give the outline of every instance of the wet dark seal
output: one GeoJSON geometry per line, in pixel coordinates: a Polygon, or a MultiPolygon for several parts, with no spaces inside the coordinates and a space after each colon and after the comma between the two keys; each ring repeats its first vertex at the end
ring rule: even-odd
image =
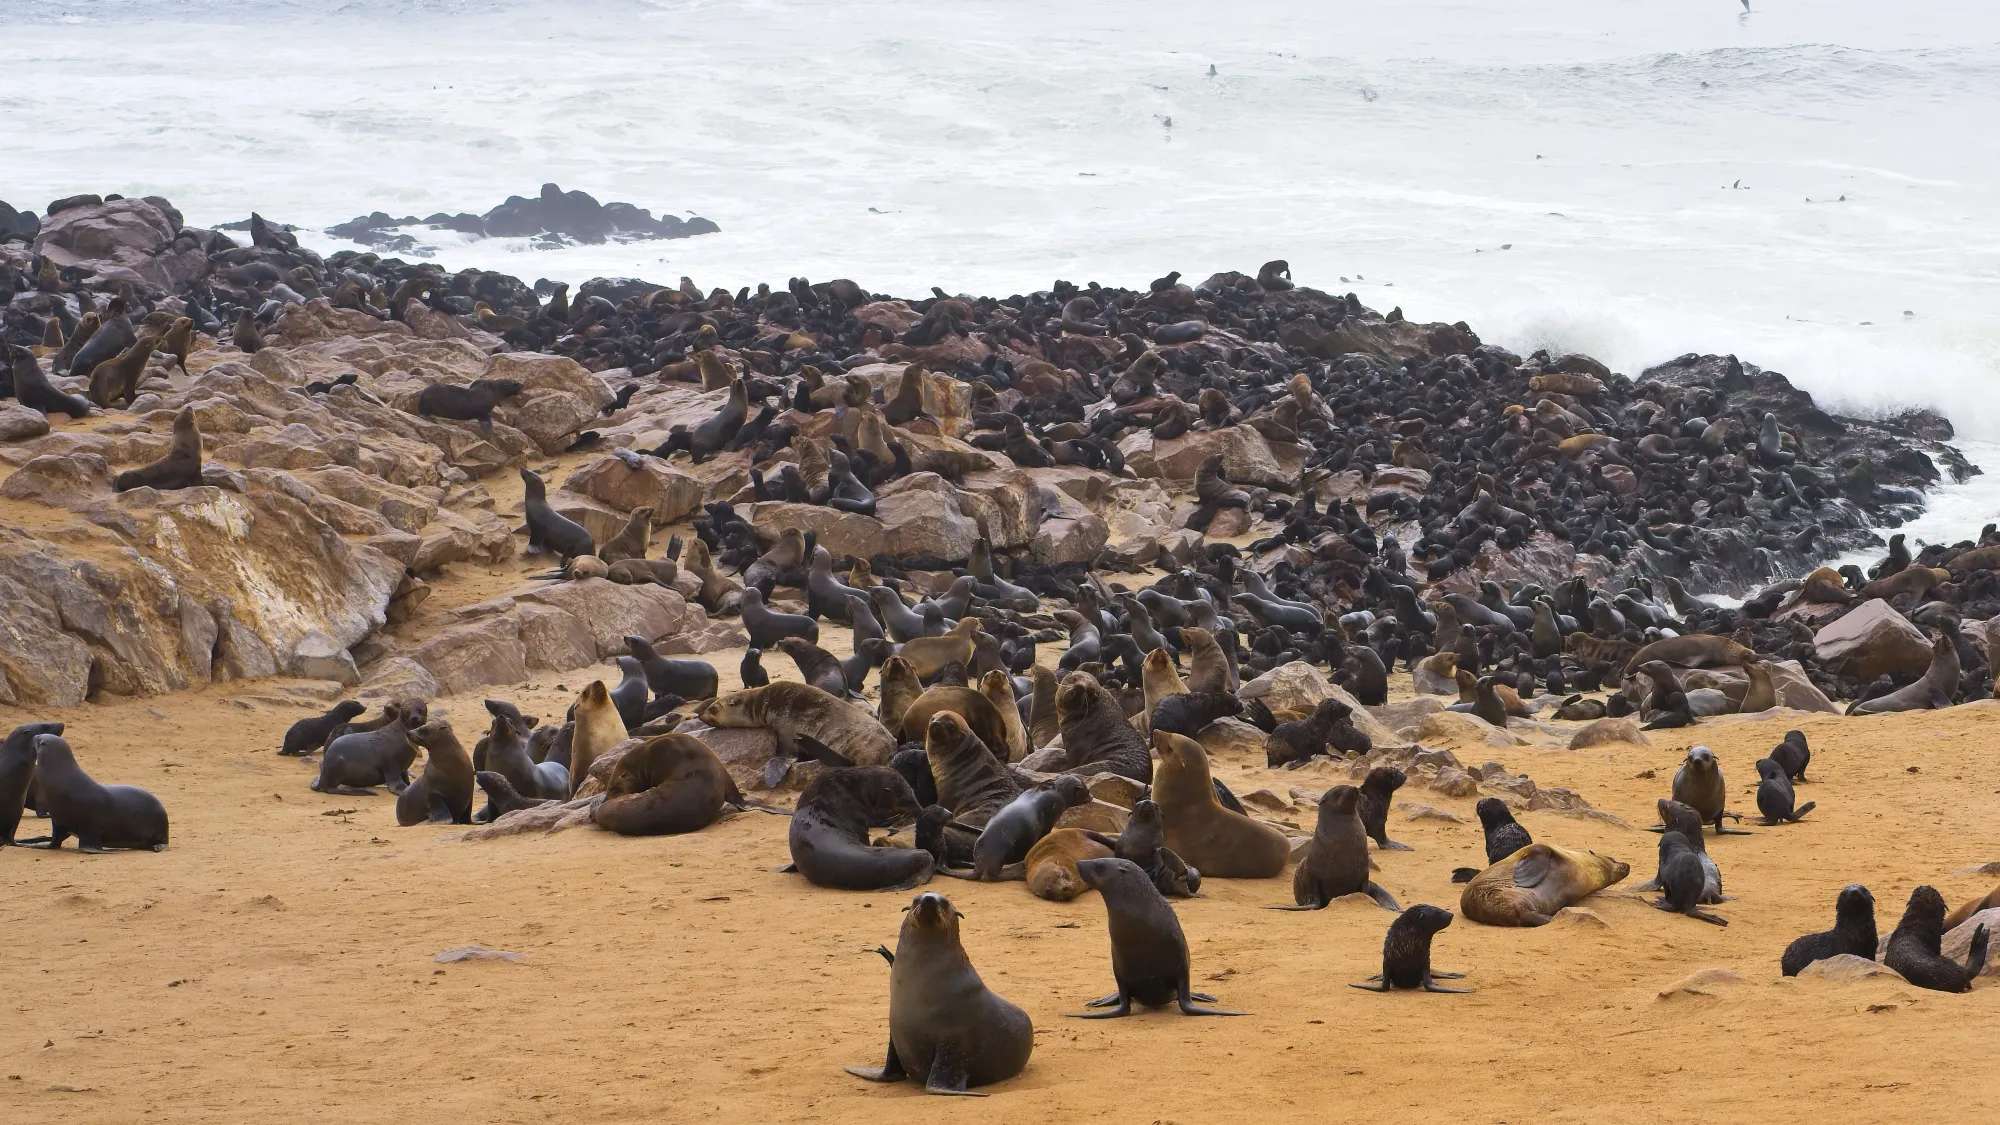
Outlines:
{"type": "Polygon", "coordinates": [[[1401,910],[1392,896],[1383,888],[1369,879],[1368,837],[1359,812],[1360,791],[1349,784],[1330,788],[1319,802],[1316,829],[1303,859],[1294,872],[1295,905],[1272,908],[1289,910],[1321,910],[1336,898],[1362,892],[1390,911],[1401,910]]]}
{"type": "Polygon", "coordinates": [[[1663,832],[1659,846],[1659,872],[1656,879],[1662,897],[1651,905],[1664,911],[1683,914],[1715,925],[1728,926],[1727,920],[1700,908],[1707,884],[1707,876],[1700,858],[1694,851],[1687,836],[1677,830],[1663,832]]]}
{"type": "Polygon", "coordinates": [[[37,778],[50,813],[51,830],[44,847],[56,849],[74,835],[82,852],[96,853],[114,849],[165,851],[169,842],[169,819],[162,803],[147,790],[127,785],[103,785],[90,778],[76,762],[70,745],[59,736],[43,733],[34,738],[37,778]]]}
{"type": "Polygon", "coordinates": [[[334,732],[365,711],[364,704],[352,700],[340,702],[323,715],[297,721],[288,729],[281,748],[278,752],[281,756],[305,756],[319,752],[334,732]]]}
{"type": "Polygon", "coordinates": [[[547,502],[545,485],[541,478],[524,466],[519,472],[525,488],[524,507],[530,549],[546,550],[564,559],[594,554],[595,544],[589,532],[579,524],[555,511],[547,502]]]}
{"type": "Polygon", "coordinates": [[[1932,887],[1923,884],[1912,892],[1903,917],[1889,938],[1883,962],[1917,987],[1951,993],[1970,991],[1973,981],[1983,969],[1988,956],[1989,934],[1983,923],[1976,929],[1971,940],[1968,963],[1963,967],[1941,953],[1946,906],[1941,894],[1932,887]]]}
{"type": "Polygon", "coordinates": [[[698,831],[714,823],[726,807],[744,808],[744,799],[721,761],[708,746],[691,735],[671,733],[653,737],[625,751],[611,768],[604,797],[592,814],[595,824],[626,836],[672,835],[698,831]]]}
{"type": "Polygon", "coordinates": [[[886,765],[824,769],[801,793],[789,828],[788,842],[793,868],[814,885],[847,890],[899,890],[930,882],[935,869],[936,859],[928,850],[869,846],[868,829],[889,827],[918,817],[921,809],[906,779],[886,765]]]}
{"type": "Polygon", "coordinates": [[[1879,943],[1873,896],[1867,887],[1858,883],[1846,885],[1836,899],[1836,920],[1833,929],[1808,934],[1794,940],[1784,951],[1781,961],[1782,976],[1795,976],[1808,965],[1816,961],[1847,953],[1873,961],[1878,953],[1879,943]]]}
{"type": "MultiPolygon", "coordinates": [[[[1504,801],[1496,797],[1484,797],[1476,804],[1475,810],[1482,824],[1488,867],[1530,845],[1533,841],[1527,830],[1516,821],[1504,801]]],[[[1454,868],[1451,880],[1456,883],[1470,882],[1483,869],[1465,868],[1454,868]]]]}
{"type": "Polygon", "coordinates": [[[1394,767],[1380,766],[1370,770],[1360,787],[1359,812],[1366,834],[1383,850],[1411,851],[1411,846],[1388,839],[1386,833],[1386,820],[1390,802],[1394,794],[1407,780],[1403,771],[1394,767]]]}
{"type": "Polygon", "coordinates": [[[1431,967],[1431,945],[1436,933],[1450,926],[1455,916],[1449,911],[1427,904],[1418,904],[1406,910],[1393,921],[1388,929],[1383,946],[1383,971],[1363,982],[1352,983],[1351,987],[1368,991],[1385,992],[1398,989],[1465,995],[1476,990],[1441,986],[1435,983],[1436,978],[1463,979],[1464,973],[1435,971],[1431,967]]]}
{"type": "Polygon", "coordinates": [[[1795,808],[1795,792],[1783,765],[1771,758],[1763,758],[1755,764],[1761,780],[1755,797],[1762,817],[1760,823],[1768,826],[1784,823],[1795,823],[1817,807],[1814,801],[1795,808]]]}
{"type": "Polygon", "coordinates": [[[1046,788],[1033,789],[1023,793],[994,814],[980,831],[973,848],[973,878],[982,881],[997,881],[1023,877],[1022,862],[1033,845],[1054,828],[1056,822],[1067,809],[1090,803],[1091,795],[1081,779],[1072,774],[1055,777],[1046,788]]]}
{"type": "Polygon", "coordinates": [[[1153,1009],[1175,1003],[1183,1014],[1197,1016],[1234,1016],[1248,1013],[1200,1007],[1194,1002],[1214,1003],[1216,998],[1191,991],[1188,945],[1175,912],[1144,871],[1128,859],[1083,859],[1075,866],[1086,882],[1099,891],[1106,906],[1116,992],[1086,1004],[1096,1011],[1066,1014],[1076,1018],[1103,1019],[1130,1016],[1134,1001],[1153,1009]]]}
{"type": "Polygon", "coordinates": [[[959,936],[960,914],[943,894],[919,893],[906,912],[895,954],[891,958],[889,1045],[885,1064],[878,1068],[848,1067],[848,1073],[875,1082],[894,1082],[920,1077],[928,1094],[985,1096],[969,1087],[984,1086],[1016,1076],[1024,1069],[1033,1050],[1033,1026],[1026,1012],[987,989],[965,955],[959,936]]]}

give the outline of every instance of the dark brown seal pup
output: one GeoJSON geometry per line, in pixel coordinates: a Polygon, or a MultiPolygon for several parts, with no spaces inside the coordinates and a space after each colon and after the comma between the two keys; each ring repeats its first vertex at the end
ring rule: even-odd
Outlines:
{"type": "Polygon", "coordinates": [[[1761,823],[1768,826],[1783,823],[1795,823],[1816,807],[1816,801],[1795,808],[1795,792],[1784,767],[1772,758],[1763,758],[1755,764],[1761,779],[1756,796],[1758,807],[1762,815],[1761,823]]]}
{"type": "Polygon", "coordinates": [[[120,493],[142,487],[164,490],[176,490],[199,486],[202,482],[201,437],[192,406],[184,406],[175,418],[171,447],[163,457],[147,465],[120,473],[114,480],[114,490],[120,493]]]}
{"type": "Polygon", "coordinates": [[[788,844],[792,863],[782,870],[798,871],[814,885],[849,890],[900,890],[929,882],[935,870],[936,856],[921,848],[870,847],[868,829],[893,826],[919,817],[921,808],[907,780],[887,765],[824,769],[801,793],[788,830],[788,844]]]}
{"type": "Polygon", "coordinates": [[[1358,811],[1360,791],[1349,784],[1329,788],[1320,801],[1314,835],[1304,857],[1295,871],[1294,888],[1295,906],[1272,909],[1301,910],[1321,910],[1335,899],[1359,892],[1373,898],[1381,907],[1395,912],[1401,909],[1386,890],[1369,879],[1368,838],[1358,811]]]}
{"type": "Polygon", "coordinates": [[[0,744],[0,846],[16,844],[16,834],[26,806],[29,787],[34,776],[36,759],[35,739],[41,735],[60,736],[64,730],[64,724],[57,722],[23,724],[14,728],[0,744]]]}
{"type": "Polygon", "coordinates": [[[1941,954],[1946,908],[1943,898],[1933,887],[1924,884],[1912,892],[1904,916],[1889,938],[1883,962],[1917,987],[1952,993],[1970,991],[1973,981],[1983,969],[1988,955],[1989,933],[1983,924],[1976,929],[1971,940],[1968,962],[1964,967],[1941,954]]]}
{"type": "Polygon", "coordinates": [[[662,658],[645,638],[628,635],[623,638],[630,656],[638,661],[651,691],[656,696],[677,696],[684,700],[704,700],[716,697],[719,678],[716,668],[706,660],[662,658]]]}
{"type": "MultiPolygon", "coordinates": [[[[1516,821],[1505,802],[1495,797],[1484,797],[1476,804],[1475,809],[1482,825],[1486,858],[1489,866],[1530,845],[1533,841],[1527,830],[1516,821]]],[[[1480,873],[1481,869],[1467,868],[1454,868],[1452,879],[1456,884],[1469,882],[1480,873]]]]}
{"type": "Polygon", "coordinates": [[[1175,912],[1142,869],[1131,861],[1114,858],[1080,860],[1076,867],[1086,882],[1101,893],[1107,912],[1116,992],[1086,1004],[1097,1011],[1065,1014],[1076,1018],[1103,1019],[1130,1016],[1134,1000],[1153,1009],[1175,1003],[1183,1014],[1199,1016],[1234,1016],[1248,1013],[1199,1007],[1194,1002],[1215,1003],[1215,997],[1191,992],[1188,946],[1175,912]]]}
{"type": "Polygon", "coordinates": [[[315,792],[365,796],[375,795],[372,787],[383,784],[399,795],[410,783],[408,772],[417,754],[408,736],[412,717],[399,711],[396,719],[374,730],[337,736],[326,746],[318,774],[309,785],[315,792]]]}
{"type": "Polygon", "coordinates": [[[1390,802],[1394,794],[1407,780],[1403,771],[1394,767],[1381,766],[1371,769],[1360,787],[1359,814],[1368,837],[1374,840],[1380,849],[1404,851],[1414,850],[1410,846],[1388,839],[1386,832],[1386,819],[1390,802]]]}
{"type": "Polygon", "coordinates": [[[849,1067],[847,1072],[871,1081],[894,1082],[918,1077],[929,1094],[985,1096],[967,1088],[992,1084],[1020,1074],[1033,1050],[1033,1026],[1026,1012],[987,989],[965,955],[958,933],[961,915],[944,895],[927,892],[917,895],[905,915],[891,967],[888,1055],[880,1068],[849,1067]]]}
{"type": "Polygon", "coordinates": [[[1651,905],[1664,911],[1683,914],[1712,924],[1727,926],[1726,920],[1700,908],[1708,879],[1700,859],[1693,850],[1688,837],[1678,831],[1670,830],[1663,833],[1659,846],[1659,872],[1656,879],[1662,897],[1651,905]]]}
{"type": "Polygon", "coordinates": [[[1156,802],[1142,798],[1132,804],[1125,828],[1113,843],[1115,857],[1132,861],[1144,869],[1162,894],[1173,897],[1192,897],[1198,894],[1202,875],[1165,845],[1164,815],[1156,802]]]}
{"type": "Polygon", "coordinates": [[[510,812],[537,807],[553,802],[548,799],[530,798],[524,797],[515,789],[505,776],[497,772],[481,770],[475,774],[475,780],[488,799],[487,809],[483,810],[484,819],[490,822],[510,812]]]}
{"type": "Polygon", "coordinates": [[[398,795],[396,813],[399,825],[408,826],[420,823],[472,824],[472,809],[475,775],[471,758],[455,735],[448,719],[441,715],[409,732],[409,739],[427,750],[426,764],[419,777],[398,795]]]}
{"type": "Polygon", "coordinates": [[[1652,681],[1654,687],[1647,704],[1654,711],[1654,717],[1641,730],[1672,729],[1694,725],[1695,719],[1692,708],[1684,691],[1670,668],[1661,661],[1653,660],[1640,664],[1637,671],[1652,681]]]}
{"type": "Polygon", "coordinates": [[[1386,934],[1383,949],[1383,971],[1364,982],[1352,983],[1350,987],[1369,991],[1384,992],[1400,989],[1453,994],[1472,993],[1473,989],[1453,988],[1436,985],[1434,978],[1463,979],[1464,973],[1435,971],[1431,967],[1431,946],[1435,934],[1450,925],[1455,917],[1451,912],[1428,904],[1418,904],[1407,909],[1392,922],[1386,934]]]}
{"type": "Polygon", "coordinates": [[[1627,877],[1630,865],[1592,852],[1574,852],[1544,843],[1535,843],[1489,866],[1472,880],[1461,895],[1460,914],[1480,924],[1514,927],[1532,927],[1547,924],[1557,911],[1627,877]]]}
{"type": "Polygon", "coordinates": [[[358,701],[341,701],[324,715],[300,720],[288,728],[281,749],[277,752],[282,756],[306,756],[320,751],[331,734],[365,711],[365,706],[358,701]]]}
{"type": "MultiPolygon", "coordinates": [[[[1663,798],[1657,802],[1658,811],[1666,831],[1678,832],[1686,838],[1690,849],[1703,865],[1705,880],[1704,889],[1699,901],[1705,905],[1729,901],[1730,897],[1723,894],[1719,868],[1715,861],[1706,851],[1702,832],[1703,822],[1696,811],[1683,803],[1663,798]]],[[[1633,891],[1659,891],[1664,887],[1664,865],[1656,869],[1656,875],[1644,883],[1634,886],[1633,891]]]]}
{"type": "Polygon", "coordinates": [[[522,384],[513,380],[480,379],[464,387],[441,383],[426,387],[418,396],[417,412],[420,416],[477,422],[483,431],[492,433],[492,411],[502,400],[520,395],[524,389],[522,384]]]}
{"type": "Polygon", "coordinates": [[[1858,883],[1845,886],[1836,898],[1836,925],[1830,930],[1808,934],[1794,940],[1784,951],[1781,961],[1782,976],[1795,976],[1812,962],[1846,953],[1874,961],[1879,948],[1874,899],[1867,887],[1858,883]]]}
{"type": "Polygon", "coordinates": [[[1789,778],[1798,781],[1805,780],[1804,773],[1811,760],[1811,751],[1802,731],[1792,730],[1787,732],[1783,739],[1767,756],[1781,765],[1789,778]]]}
{"type": "Polygon", "coordinates": [[[707,745],[690,735],[670,733],[653,737],[623,753],[611,768],[603,800],[593,812],[593,821],[608,830],[630,836],[682,834],[701,830],[717,820],[726,806],[745,807],[744,799],[721,761],[707,745]]]}
{"type": "Polygon", "coordinates": [[[80,851],[94,853],[115,849],[165,851],[169,841],[168,815],[160,801],[145,789],[127,785],[103,785],[90,778],[79,766],[68,743],[55,734],[39,734],[34,739],[37,778],[51,818],[51,830],[44,847],[57,850],[68,837],[75,836],[80,851]]]}
{"type": "MultiPolygon", "coordinates": [[[[1320,702],[1309,719],[1276,724],[1267,735],[1266,745],[1267,765],[1274,768],[1283,765],[1293,769],[1302,766],[1314,756],[1336,752],[1346,755],[1367,753],[1373,746],[1369,737],[1352,725],[1352,708],[1337,698],[1328,698],[1320,702]]],[[[1253,713],[1260,707],[1267,716],[1268,709],[1258,700],[1253,713]]]]}
{"type": "MultiPolygon", "coordinates": [[[[483,759],[475,752],[475,765],[502,775],[520,796],[531,799],[564,800],[569,795],[569,777],[566,766],[557,762],[535,761],[530,752],[531,724],[513,704],[500,700],[487,699],[484,704],[492,718],[486,739],[483,759]]],[[[499,814],[490,803],[481,819],[489,821],[499,814]]]]}
{"type": "Polygon", "coordinates": [[[1056,696],[1057,712],[1069,764],[1066,772],[1085,774],[1115,773],[1146,784],[1154,780],[1154,767],[1143,736],[1128,722],[1120,705],[1088,672],[1072,672],[1062,680],[1056,696]]]}
{"type": "Polygon", "coordinates": [[[547,502],[545,484],[537,474],[523,466],[519,471],[525,488],[524,507],[530,549],[546,550],[566,560],[594,554],[595,544],[589,532],[579,524],[555,511],[547,502]]]}
{"type": "Polygon", "coordinates": [[[1165,846],[1207,878],[1271,878],[1280,875],[1289,859],[1290,844],[1283,832],[1224,807],[1217,796],[1206,750],[1195,740],[1163,731],[1153,734],[1153,748],[1160,754],[1152,783],[1152,799],[1159,805],[1165,820],[1165,846]]]}
{"type": "Polygon", "coordinates": [[[1090,803],[1092,798],[1082,779],[1072,775],[1060,775],[1046,787],[1026,791],[995,813],[981,829],[973,848],[973,878],[982,881],[997,881],[1022,877],[1024,870],[1020,865],[1033,845],[1054,828],[1056,822],[1067,809],[1090,803]]]}

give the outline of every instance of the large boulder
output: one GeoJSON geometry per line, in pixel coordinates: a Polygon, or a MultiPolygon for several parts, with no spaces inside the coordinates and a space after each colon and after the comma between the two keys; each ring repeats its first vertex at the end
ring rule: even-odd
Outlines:
{"type": "Polygon", "coordinates": [[[58,267],[79,267],[100,275],[119,276],[122,269],[162,289],[176,288],[172,274],[157,259],[173,244],[176,233],[175,221],[164,209],[146,200],[129,198],[67,208],[44,219],[33,245],[36,252],[46,255],[58,267]]]}
{"type": "Polygon", "coordinates": [[[1931,642],[1925,634],[1882,599],[1869,599],[1818,632],[1814,638],[1817,657],[1838,675],[1869,681],[1884,674],[1899,671],[1923,672],[1931,662],[1931,642]]]}
{"type": "Polygon", "coordinates": [[[1338,699],[1353,710],[1353,726],[1368,735],[1375,747],[1402,745],[1408,741],[1375,718],[1349,693],[1328,681],[1315,666],[1294,660],[1243,684],[1237,694],[1245,700],[1262,698],[1273,711],[1287,710],[1309,715],[1324,699],[1338,699]]]}
{"type": "Polygon", "coordinates": [[[521,615],[511,611],[450,627],[429,639],[408,654],[434,678],[440,694],[459,694],[485,685],[522,683],[530,677],[520,636],[521,615]]]}
{"type": "Polygon", "coordinates": [[[576,469],[562,485],[562,490],[587,496],[625,513],[642,506],[651,506],[653,526],[659,527],[678,522],[697,511],[703,501],[704,490],[700,481],[656,458],[643,458],[639,468],[632,468],[619,458],[607,455],[588,462],[576,469]]]}
{"type": "Polygon", "coordinates": [[[652,641],[681,631],[687,622],[687,605],[678,592],[656,585],[620,585],[598,577],[553,584],[516,598],[517,603],[547,606],[569,612],[587,627],[596,647],[596,656],[601,659],[626,652],[625,635],[636,635],[652,641]]]}
{"type": "Polygon", "coordinates": [[[50,425],[46,416],[39,411],[23,406],[15,401],[0,406],[0,442],[11,442],[40,437],[49,433],[50,425]]]}
{"type": "Polygon", "coordinates": [[[865,554],[884,552],[898,556],[923,556],[955,561],[967,558],[981,534],[979,524],[962,512],[957,490],[931,472],[911,474],[879,489],[875,518],[882,525],[883,543],[865,554]]]}
{"type": "Polygon", "coordinates": [[[1244,424],[1212,430],[1192,431],[1180,438],[1156,439],[1147,431],[1134,432],[1121,440],[1120,447],[1131,469],[1140,476],[1165,478],[1177,482],[1192,482],[1202,462],[1212,455],[1221,454],[1225,476],[1237,486],[1261,486],[1289,490],[1296,484],[1296,470],[1287,474],[1269,442],[1258,431],[1244,424]]]}

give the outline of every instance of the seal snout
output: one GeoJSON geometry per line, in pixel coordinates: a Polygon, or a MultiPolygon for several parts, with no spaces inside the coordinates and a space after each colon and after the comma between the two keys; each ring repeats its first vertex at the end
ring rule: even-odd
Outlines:
{"type": "Polygon", "coordinates": [[[925,926],[943,926],[956,917],[962,917],[948,898],[938,892],[925,892],[917,896],[906,910],[917,924],[925,926]]]}

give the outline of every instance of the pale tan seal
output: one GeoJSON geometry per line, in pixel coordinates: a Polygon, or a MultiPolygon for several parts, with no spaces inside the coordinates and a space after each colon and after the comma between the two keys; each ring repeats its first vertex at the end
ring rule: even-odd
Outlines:
{"type": "Polygon", "coordinates": [[[1628,864],[1591,852],[1574,852],[1544,843],[1532,843],[1488,867],[1473,878],[1461,894],[1461,914],[1473,921],[1495,926],[1532,927],[1547,924],[1558,911],[1624,879],[1631,872],[1628,864]]]}

